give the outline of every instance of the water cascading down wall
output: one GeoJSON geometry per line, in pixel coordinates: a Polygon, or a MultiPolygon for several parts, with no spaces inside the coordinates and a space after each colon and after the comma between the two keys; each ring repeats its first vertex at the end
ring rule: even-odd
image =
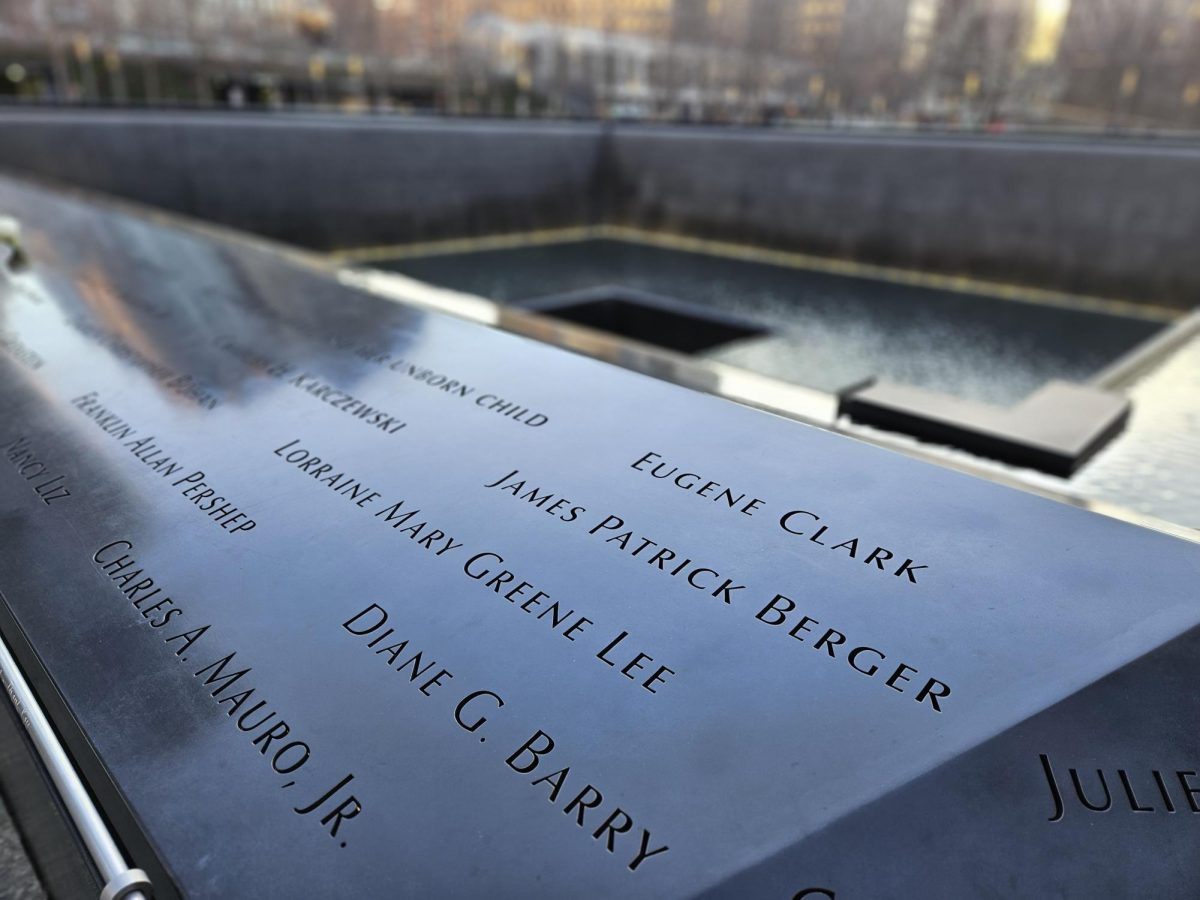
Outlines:
{"type": "Polygon", "coordinates": [[[10,110],[0,113],[0,167],[78,185],[316,250],[325,250],[603,224],[630,226],[854,260],[1188,308],[1200,297],[1200,255],[1194,248],[1200,230],[1200,148],[1162,142],[922,135],[853,135],[761,130],[514,121],[486,121],[273,114],[10,110]]]}

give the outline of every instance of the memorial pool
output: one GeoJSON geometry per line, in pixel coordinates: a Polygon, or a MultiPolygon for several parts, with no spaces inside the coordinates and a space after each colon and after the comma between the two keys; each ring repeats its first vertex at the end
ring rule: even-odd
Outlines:
{"type": "MultiPolygon", "coordinates": [[[[1012,405],[1051,377],[1084,382],[1165,330],[1172,315],[1153,308],[1001,288],[994,293],[977,284],[958,290],[819,271],[796,265],[779,265],[619,240],[585,240],[496,249],[422,253],[402,248],[399,257],[366,264],[505,303],[522,303],[539,296],[610,284],[667,295],[699,307],[733,313],[769,326],[773,334],[729,343],[696,355],[828,393],[872,375],[998,405],[1012,405]]],[[[1069,480],[971,457],[968,467],[1089,503],[1100,502],[1189,528],[1200,528],[1200,421],[1193,404],[1200,373],[1199,335],[1177,350],[1162,353],[1139,375],[1116,388],[1133,400],[1133,412],[1125,432],[1069,480]]],[[[951,462],[967,457],[957,449],[925,445],[924,452],[951,462]]]]}
{"type": "Polygon", "coordinates": [[[1086,299],[1057,296],[1050,302],[1031,292],[1019,299],[805,269],[619,240],[600,239],[405,257],[371,265],[505,303],[518,303],[548,295],[609,284],[654,293],[762,323],[772,334],[734,341],[700,355],[829,393],[873,376],[994,404],[1014,403],[1051,378],[1083,381],[1160,330],[1167,318],[1152,309],[1112,303],[1090,307],[1086,299]]]}

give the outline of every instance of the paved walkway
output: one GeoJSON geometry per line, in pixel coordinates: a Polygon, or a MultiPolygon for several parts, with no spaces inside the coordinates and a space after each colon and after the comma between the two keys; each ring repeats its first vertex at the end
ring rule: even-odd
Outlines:
{"type": "MultiPolygon", "coordinates": [[[[17,832],[2,800],[0,800],[0,900],[45,900],[46,896],[26,855],[17,832]]],[[[7,698],[0,698],[0,702],[7,702],[7,698]]]]}

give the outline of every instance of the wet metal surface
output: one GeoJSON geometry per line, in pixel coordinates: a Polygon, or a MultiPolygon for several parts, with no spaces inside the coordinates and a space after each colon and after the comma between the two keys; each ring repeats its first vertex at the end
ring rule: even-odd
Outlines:
{"type": "Polygon", "coordinates": [[[1,292],[0,418],[11,446],[0,468],[0,624],[27,668],[47,667],[36,686],[136,863],[187,896],[792,896],[819,885],[825,895],[961,898],[998,884],[1011,896],[1109,897],[1131,884],[1152,896],[1195,896],[1200,876],[1191,816],[1117,808],[1096,817],[1069,796],[1055,817],[1055,793],[1074,770],[1136,773],[1144,807],[1152,771],[1170,773],[1172,809],[1182,809],[1198,753],[1195,654],[1200,547],[484,327],[361,294],[263,249],[149,222],[0,180],[0,200],[21,217],[34,266],[1,292]],[[589,621],[570,639],[471,573],[505,566],[523,603],[534,585],[589,621]],[[375,606],[390,610],[389,626],[453,675],[427,692],[394,665],[375,606]],[[248,689],[312,751],[302,764],[260,744],[272,722],[244,718],[248,689]],[[620,634],[670,670],[655,691],[603,657],[620,634]],[[648,452],[744,496],[738,510],[695,481],[658,478],[636,464],[648,452]],[[298,466],[316,454],[378,493],[359,503],[298,466]],[[580,508],[574,519],[495,488],[519,476],[580,508]],[[684,579],[633,554],[641,540],[672,551],[684,579]],[[395,432],[354,413],[347,397],[403,417],[395,432]],[[235,510],[214,513],[188,480],[195,472],[235,510]],[[478,689],[504,699],[455,718],[456,703],[478,689]],[[630,822],[608,845],[601,822],[617,807],[630,822]],[[212,670],[225,657],[247,671],[233,688],[212,670]],[[443,374],[472,391],[456,393],[422,372],[443,374]],[[521,414],[499,409],[488,397],[517,399],[521,414]],[[397,529],[387,511],[421,510],[397,529]]]}
{"type": "Polygon", "coordinates": [[[1082,382],[1159,330],[1162,323],[1145,319],[821,273],[611,240],[596,240],[521,248],[407,258],[374,266],[392,269],[432,283],[506,302],[605,284],[620,284],[758,320],[776,332],[771,337],[743,340],[709,352],[705,357],[815,389],[835,391],[872,376],[990,403],[1009,404],[1022,399],[1052,378],[1082,382]]]}

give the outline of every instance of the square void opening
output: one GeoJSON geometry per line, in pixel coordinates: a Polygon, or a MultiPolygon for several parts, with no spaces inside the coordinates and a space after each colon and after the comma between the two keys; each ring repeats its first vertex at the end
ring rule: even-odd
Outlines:
{"type": "Polygon", "coordinates": [[[694,354],[737,340],[768,335],[769,329],[752,321],[741,319],[665,297],[621,288],[603,288],[567,293],[519,304],[529,310],[679,352],[694,354]]]}

